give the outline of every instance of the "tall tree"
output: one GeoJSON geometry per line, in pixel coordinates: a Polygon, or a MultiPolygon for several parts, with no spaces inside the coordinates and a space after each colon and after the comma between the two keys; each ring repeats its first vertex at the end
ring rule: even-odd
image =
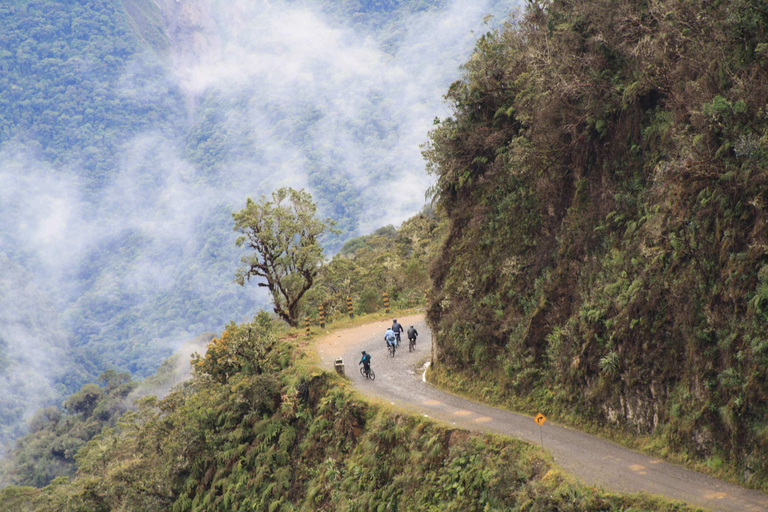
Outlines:
{"type": "Polygon", "coordinates": [[[323,252],[318,240],[325,231],[335,231],[332,226],[336,223],[330,219],[321,222],[316,216],[316,206],[313,202],[310,194],[302,189],[298,191],[291,188],[282,188],[272,193],[271,200],[262,195],[259,204],[248,198],[245,209],[233,214],[235,222],[234,230],[241,233],[236,242],[237,246],[245,246],[254,250],[253,254],[242,258],[243,266],[237,269],[236,280],[241,286],[252,277],[262,278],[258,285],[268,288],[273,298],[275,313],[295,328],[298,324],[299,305],[302,297],[312,286],[323,259],[323,252]]]}

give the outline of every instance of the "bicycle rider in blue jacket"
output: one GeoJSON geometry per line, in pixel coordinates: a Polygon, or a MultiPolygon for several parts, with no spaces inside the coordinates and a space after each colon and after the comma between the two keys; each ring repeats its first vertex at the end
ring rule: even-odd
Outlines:
{"type": "Polygon", "coordinates": [[[362,351],[362,356],[361,361],[357,364],[363,364],[365,372],[368,373],[370,372],[370,364],[371,358],[370,354],[367,354],[366,351],[362,351]]]}
{"type": "Polygon", "coordinates": [[[397,347],[397,337],[393,330],[392,329],[388,329],[385,334],[384,338],[388,348],[392,345],[396,347],[397,347]]]}

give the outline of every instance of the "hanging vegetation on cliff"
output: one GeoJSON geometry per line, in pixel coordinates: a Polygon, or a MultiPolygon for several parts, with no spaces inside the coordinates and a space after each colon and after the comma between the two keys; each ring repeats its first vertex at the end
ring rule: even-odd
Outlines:
{"type": "Polygon", "coordinates": [[[563,407],[582,418],[612,421],[632,431],[655,433],[687,456],[730,460],[742,475],[756,483],[768,480],[768,265],[766,261],[766,200],[768,196],[768,12],[759,0],[621,2],[616,1],[532,2],[523,17],[481,38],[462,78],[446,94],[455,114],[439,123],[424,151],[436,179],[435,199],[450,221],[445,245],[432,270],[435,298],[429,314],[439,346],[438,367],[480,379],[487,375],[502,376],[489,385],[498,396],[563,407]]]}

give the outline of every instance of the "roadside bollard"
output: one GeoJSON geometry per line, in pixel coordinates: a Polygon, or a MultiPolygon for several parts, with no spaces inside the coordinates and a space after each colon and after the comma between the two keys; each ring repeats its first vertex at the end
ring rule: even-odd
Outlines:
{"type": "Polygon", "coordinates": [[[352,299],[352,298],[348,296],[346,299],[347,303],[348,313],[351,319],[354,318],[352,299]]]}

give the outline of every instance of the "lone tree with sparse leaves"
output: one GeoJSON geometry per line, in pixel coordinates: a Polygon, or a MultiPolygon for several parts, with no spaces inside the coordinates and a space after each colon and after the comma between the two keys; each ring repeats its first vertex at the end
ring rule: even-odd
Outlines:
{"type": "Polygon", "coordinates": [[[302,296],[312,287],[323,260],[323,252],[318,240],[325,231],[336,232],[333,228],[335,222],[330,219],[323,221],[316,218],[316,206],[308,192],[283,187],[272,193],[271,200],[262,195],[258,204],[248,197],[245,209],[233,214],[235,225],[234,230],[242,234],[236,240],[237,247],[245,246],[254,250],[253,255],[242,257],[243,266],[239,267],[236,274],[236,280],[241,286],[252,277],[262,278],[258,285],[268,288],[273,298],[275,313],[293,327],[298,327],[299,306],[302,296]]]}

